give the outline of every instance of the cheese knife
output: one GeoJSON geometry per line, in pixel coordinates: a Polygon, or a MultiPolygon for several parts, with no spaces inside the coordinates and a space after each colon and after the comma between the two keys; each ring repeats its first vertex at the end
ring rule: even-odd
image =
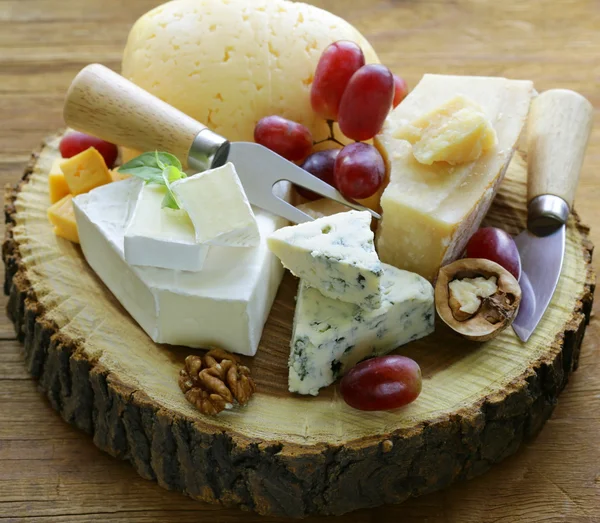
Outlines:
{"type": "Polygon", "coordinates": [[[102,65],[92,64],[84,68],[74,79],[67,93],[64,108],[64,120],[69,127],[117,144],[143,151],[161,150],[173,154],[192,170],[199,172],[231,162],[235,165],[238,174],[250,203],[295,223],[300,223],[313,220],[310,216],[275,195],[273,189],[278,182],[287,181],[312,191],[356,210],[367,211],[375,218],[380,219],[380,215],[370,209],[344,198],[336,189],[299,167],[259,144],[247,142],[231,142],[210,130],[204,125],[102,65]]]}
{"type": "Polygon", "coordinates": [[[558,89],[544,92],[533,100],[528,119],[527,135],[528,183],[527,191],[528,207],[527,229],[514,238],[521,258],[521,276],[519,282],[522,289],[522,300],[518,314],[513,324],[514,331],[523,342],[527,341],[541,320],[552,298],[558,283],[564,258],[566,237],[566,225],[571,211],[581,169],[592,125],[593,107],[587,99],[574,91],[558,89]]]}

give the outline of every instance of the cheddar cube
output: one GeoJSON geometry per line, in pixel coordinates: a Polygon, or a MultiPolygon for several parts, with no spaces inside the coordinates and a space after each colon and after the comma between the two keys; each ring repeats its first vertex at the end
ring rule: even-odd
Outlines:
{"type": "Polygon", "coordinates": [[[110,173],[112,181],[115,182],[121,181],[130,178],[131,176],[130,174],[122,173],[119,172],[117,167],[114,169],[110,170],[110,173]]]}
{"type": "Polygon", "coordinates": [[[70,230],[64,230],[60,228],[55,226],[53,229],[53,231],[56,236],[64,238],[74,243],[80,243],[77,229],[73,230],[69,229],[70,230]]]}
{"type": "Polygon", "coordinates": [[[136,150],[121,146],[120,149],[122,163],[124,164],[143,154],[143,151],[136,150]]]}
{"type": "Polygon", "coordinates": [[[60,167],[63,160],[60,158],[55,160],[48,175],[49,193],[51,203],[55,203],[70,193],[65,177],[60,167]]]}
{"type": "Polygon", "coordinates": [[[95,148],[91,147],[86,150],[73,157],[62,162],[60,166],[65,176],[66,181],[72,195],[77,195],[88,192],[95,188],[112,182],[112,178],[104,160],[100,153],[95,148]]]}
{"type": "Polygon", "coordinates": [[[61,236],[74,242],[79,243],[78,231],[74,211],[72,200],[73,196],[69,194],[51,206],[47,211],[49,220],[55,227],[54,232],[57,236],[61,236]]]}

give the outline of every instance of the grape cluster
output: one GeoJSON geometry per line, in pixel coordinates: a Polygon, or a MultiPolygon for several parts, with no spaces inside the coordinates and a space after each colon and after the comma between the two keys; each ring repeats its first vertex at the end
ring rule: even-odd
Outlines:
{"type": "MultiPolygon", "coordinates": [[[[300,165],[310,173],[336,188],[348,199],[365,199],[376,193],[383,183],[385,172],[384,160],[374,146],[362,142],[372,138],[379,132],[390,109],[397,106],[407,95],[408,89],[405,81],[380,64],[366,64],[363,52],[356,43],[349,41],[337,41],[328,46],[322,54],[318,63],[311,88],[310,99],[313,110],[327,121],[331,134],[325,141],[330,141],[342,147],[310,153],[314,144],[310,131],[305,126],[278,116],[267,116],[257,123],[254,134],[255,141],[291,161],[305,161],[300,165]],[[343,134],[357,142],[345,146],[335,138],[332,126],[336,120],[343,134]]],[[[298,192],[308,199],[317,199],[319,195],[298,187],[298,192]]]]}

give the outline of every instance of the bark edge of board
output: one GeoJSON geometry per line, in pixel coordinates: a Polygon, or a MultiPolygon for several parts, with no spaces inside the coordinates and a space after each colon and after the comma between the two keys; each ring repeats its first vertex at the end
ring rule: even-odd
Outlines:
{"type": "Polygon", "coordinates": [[[29,283],[18,245],[13,236],[16,196],[30,176],[38,154],[34,152],[21,182],[5,191],[6,232],[2,251],[5,270],[4,292],[9,296],[7,312],[24,347],[26,366],[52,405],[65,420],[92,436],[96,446],[113,456],[130,461],[142,478],[156,481],[165,488],[182,492],[196,499],[268,514],[301,518],[312,514],[337,515],[361,508],[394,503],[443,488],[458,480],[469,479],[486,471],[493,464],[516,452],[521,443],[537,433],[551,414],[570,373],[577,368],[581,345],[592,307],[595,278],[591,263],[593,247],[587,238],[588,230],[576,217],[577,227],[584,238],[583,251],[587,268],[586,282],[573,314],[553,340],[556,351],[541,358],[501,393],[487,396],[474,406],[420,425],[413,430],[382,435],[380,441],[356,440],[350,445],[304,447],[282,443],[267,443],[238,434],[210,431],[186,418],[163,409],[140,390],[132,389],[101,364],[88,358],[78,347],[78,342],[60,333],[55,325],[44,318],[44,311],[29,283]]]}

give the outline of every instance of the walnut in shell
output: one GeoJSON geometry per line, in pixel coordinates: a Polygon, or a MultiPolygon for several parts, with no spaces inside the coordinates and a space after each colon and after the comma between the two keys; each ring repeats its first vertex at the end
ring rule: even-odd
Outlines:
{"type": "Polygon", "coordinates": [[[440,317],[449,327],[469,340],[478,341],[486,341],[495,337],[503,330],[510,326],[517,314],[521,298],[521,289],[513,275],[497,263],[484,259],[467,258],[456,261],[440,269],[435,290],[436,309],[440,317]]]}

